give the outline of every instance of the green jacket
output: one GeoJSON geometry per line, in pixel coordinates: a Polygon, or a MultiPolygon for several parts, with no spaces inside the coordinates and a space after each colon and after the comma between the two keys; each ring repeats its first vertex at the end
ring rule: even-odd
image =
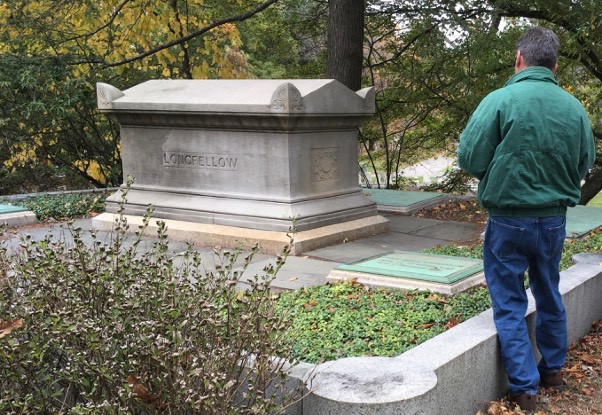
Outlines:
{"type": "Polygon", "coordinates": [[[517,216],[532,217],[564,215],[568,206],[575,206],[580,199],[580,185],[595,159],[595,150],[590,122],[582,105],[578,100],[558,86],[552,73],[548,68],[533,66],[515,74],[504,86],[485,97],[471,117],[460,139],[458,150],[459,165],[464,171],[480,180],[477,196],[481,204],[493,216],[517,216]]]}

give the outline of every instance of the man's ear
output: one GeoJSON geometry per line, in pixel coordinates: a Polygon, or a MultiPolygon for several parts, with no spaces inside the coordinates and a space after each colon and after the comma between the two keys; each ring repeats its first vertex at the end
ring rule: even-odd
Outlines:
{"type": "Polygon", "coordinates": [[[558,67],[558,63],[557,62],[552,70],[552,74],[553,73],[555,74],[558,67]]]}
{"type": "Polygon", "coordinates": [[[520,50],[517,50],[516,58],[515,63],[515,73],[517,73],[521,71],[526,68],[526,65],[523,58],[521,53],[520,50]]]}

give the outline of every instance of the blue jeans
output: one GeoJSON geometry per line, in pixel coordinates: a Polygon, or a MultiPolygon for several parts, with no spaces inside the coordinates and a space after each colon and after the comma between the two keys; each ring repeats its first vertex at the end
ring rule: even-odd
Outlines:
{"type": "Polygon", "coordinates": [[[567,342],[566,315],[559,289],[559,264],[565,237],[566,216],[552,217],[490,217],[487,224],[483,249],[484,257],[484,271],[492,301],[494,318],[500,344],[503,363],[508,377],[510,393],[514,395],[537,393],[540,373],[551,373],[558,372],[564,364],[568,347],[567,342]],[[524,285],[524,273],[528,269],[529,285],[537,307],[536,331],[537,347],[542,357],[539,364],[536,363],[526,324],[525,317],[528,301],[524,285]]]}

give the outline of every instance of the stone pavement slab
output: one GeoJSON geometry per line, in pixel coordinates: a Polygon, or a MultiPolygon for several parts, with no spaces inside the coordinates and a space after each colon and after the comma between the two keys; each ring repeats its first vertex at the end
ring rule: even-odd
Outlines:
{"type": "Polygon", "coordinates": [[[367,238],[362,240],[327,247],[307,252],[304,255],[314,259],[320,259],[342,263],[348,263],[353,262],[376,255],[382,254],[391,250],[390,248],[368,243],[373,238],[367,238]]]}
{"type": "Polygon", "coordinates": [[[431,219],[400,215],[394,215],[390,214],[385,216],[389,221],[389,226],[392,233],[397,233],[420,236],[428,238],[434,238],[446,242],[458,242],[469,241],[477,239],[482,231],[480,226],[470,223],[447,221],[443,221],[431,219]]]}
{"type": "Polygon", "coordinates": [[[450,243],[450,241],[436,238],[396,232],[391,232],[389,233],[381,234],[361,241],[365,244],[377,246],[377,247],[390,250],[419,251],[432,248],[439,245],[446,245],[450,243]]]}
{"type": "Polygon", "coordinates": [[[418,218],[411,216],[395,214],[389,214],[382,215],[389,220],[389,226],[391,231],[394,232],[406,233],[407,234],[421,230],[435,225],[442,222],[434,219],[422,218],[418,218]]]}
{"type": "MultiPolygon", "coordinates": [[[[290,256],[286,258],[286,262],[278,272],[274,281],[272,287],[285,290],[291,290],[318,285],[324,285],[327,281],[326,277],[331,270],[340,264],[336,262],[319,260],[300,257],[290,256]]],[[[263,267],[276,264],[276,258],[270,258],[265,260],[254,262],[246,269],[245,274],[247,280],[251,279],[254,275],[260,275],[264,274],[263,267]]]]}
{"type": "Polygon", "coordinates": [[[345,263],[354,262],[395,250],[416,252],[453,242],[461,242],[473,240],[479,237],[481,231],[478,225],[413,217],[401,215],[390,214],[385,216],[389,221],[390,232],[383,233],[351,242],[331,246],[304,253],[309,257],[345,263]]]}
{"type": "Polygon", "coordinates": [[[467,223],[453,222],[440,222],[431,226],[412,232],[410,233],[413,235],[441,239],[452,242],[475,240],[479,238],[481,232],[479,228],[472,224],[467,223]]]}
{"type": "Polygon", "coordinates": [[[432,248],[438,245],[444,245],[449,243],[449,241],[438,239],[394,232],[391,232],[360,240],[348,243],[336,245],[304,253],[310,257],[344,263],[350,263],[365,259],[376,255],[380,255],[393,250],[400,250],[417,252],[426,249],[432,248]]]}
{"type": "MultiPolygon", "coordinates": [[[[274,282],[274,287],[281,289],[293,289],[324,284],[331,270],[341,264],[356,262],[364,259],[396,250],[410,251],[415,252],[456,241],[466,240],[473,230],[478,231],[476,226],[392,214],[387,217],[390,222],[391,231],[350,242],[342,243],[307,252],[302,256],[289,256],[274,282]]],[[[41,240],[50,232],[53,239],[73,240],[65,223],[41,224],[17,229],[5,242],[10,247],[19,248],[19,235],[28,234],[34,239],[41,240]]],[[[197,245],[193,245],[193,249],[201,253],[202,263],[207,272],[212,272],[219,261],[212,246],[197,245]]],[[[247,271],[249,278],[258,273],[270,262],[275,263],[277,255],[256,253],[247,271]]],[[[82,219],[74,221],[74,226],[81,228],[84,241],[88,244],[92,241],[89,230],[93,228],[91,219],[82,219]]],[[[181,256],[189,246],[185,243],[170,240],[169,250],[176,258],[181,256]]],[[[145,236],[138,248],[143,252],[150,250],[157,239],[150,236],[145,236]]],[[[100,242],[109,242],[112,236],[110,231],[96,231],[100,242]]],[[[243,251],[235,265],[239,269],[243,266],[244,260],[249,251],[243,251]]],[[[131,234],[126,237],[125,243],[127,247],[134,242],[135,236],[131,234]]],[[[130,229],[136,230],[133,224],[130,229]]]]}
{"type": "MultiPolygon", "coordinates": [[[[299,257],[289,256],[284,265],[276,276],[273,287],[281,289],[295,289],[315,285],[321,285],[326,283],[326,277],[332,268],[340,264],[336,262],[313,260],[299,257]]],[[[22,227],[8,235],[4,242],[8,249],[18,250],[21,236],[29,235],[32,240],[41,240],[50,235],[51,240],[56,241],[62,240],[70,244],[73,240],[73,236],[66,223],[58,223],[42,226],[22,227]]],[[[201,257],[201,266],[207,273],[216,271],[216,266],[225,264],[219,254],[221,250],[210,247],[196,245],[192,247],[194,251],[199,252],[201,257]]],[[[263,272],[263,268],[270,263],[276,264],[276,255],[268,255],[255,252],[245,273],[246,278],[250,278],[254,275],[263,272]]],[[[187,243],[169,240],[169,251],[174,257],[176,265],[182,262],[183,256],[189,247],[187,243]]],[[[83,219],[74,221],[74,226],[82,229],[81,237],[85,244],[90,244],[94,241],[89,230],[93,228],[90,219],[83,219]]],[[[138,247],[140,254],[150,251],[157,240],[151,237],[143,237],[138,247]]],[[[234,264],[234,270],[241,270],[250,251],[242,251],[234,264]]],[[[112,232],[96,231],[97,240],[103,243],[108,243],[113,237],[112,232]]],[[[129,233],[123,242],[125,248],[130,247],[136,239],[135,235],[129,233]]]]}

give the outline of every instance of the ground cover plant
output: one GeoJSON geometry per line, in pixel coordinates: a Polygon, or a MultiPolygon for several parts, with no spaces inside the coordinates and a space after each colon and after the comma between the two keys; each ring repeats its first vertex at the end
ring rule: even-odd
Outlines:
{"type": "Polygon", "coordinates": [[[44,221],[52,218],[56,220],[70,219],[76,217],[90,216],[92,214],[103,212],[105,207],[105,200],[110,195],[106,192],[95,192],[93,193],[72,193],[48,194],[30,197],[16,201],[11,201],[6,198],[0,198],[0,203],[7,203],[24,207],[34,212],[39,221],[44,221]]]}
{"type": "Polygon", "coordinates": [[[294,352],[297,357],[309,362],[338,359],[343,357],[367,355],[388,356],[398,355],[490,307],[490,302],[486,290],[478,289],[451,296],[426,291],[408,290],[393,290],[381,288],[369,288],[353,281],[347,281],[322,286],[303,289],[296,292],[284,294],[280,299],[279,306],[287,310],[292,320],[291,330],[295,337],[294,352]]]}
{"type": "MultiPolygon", "coordinates": [[[[374,289],[350,282],[303,289],[299,292],[286,294],[280,300],[293,318],[292,328],[297,339],[294,349],[294,354],[305,361],[316,362],[344,357],[366,355],[395,356],[463,321],[474,316],[490,307],[490,300],[486,286],[482,285],[455,296],[450,296],[417,291],[374,289]]],[[[561,261],[561,269],[566,269],[573,264],[572,256],[578,253],[602,252],[602,228],[593,231],[581,239],[566,241],[561,261]]],[[[455,216],[473,219],[480,224],[487,213],[481,212],[475,201],[448,202],[441,207],[422,212],[421,216],[436,217],[440,214],[447,218],[455,216]]],[[[460,257],[482,258],[482,245],[480,241],[472,241],[461,245],[453,244],[432,248],[425,252],[460,257]]]]}
{"type": "Polygon", "coordinates": [[[175,258],[169,251],[164,224],[160,225],[155,246],[143,255],[137,251],[143,229],[139,230],[134,241],[126,238],[127,221],[120,215],[110,242],[101,242],[92,231],[92,245],[84,243],[81,229],[69,226],[74,242],[69,244],[47,237],[40,241],[23,239],[21,253],[0,252],[0,414],[194,414],[214,415],[276,413],[295,398],[291,395],[280,398],[269,392],[285,381],[285,369],[292,363],[286,313],[276,314],[276,296],[267,288],[287,254],[247,282],[249,289],[242,291],[235,288],[242,274],[234,269],[236,264],[245,270],[256,250],[246,258],[239,258],[240,251],[217,251],[213,272],[192,249],[175,258]]]}

